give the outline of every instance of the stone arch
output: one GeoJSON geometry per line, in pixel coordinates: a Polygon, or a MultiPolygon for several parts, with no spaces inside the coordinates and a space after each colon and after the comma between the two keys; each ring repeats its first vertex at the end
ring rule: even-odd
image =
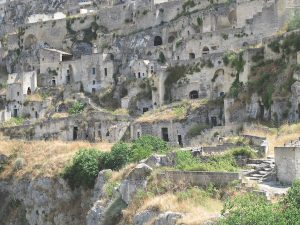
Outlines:
{"type": "Polygon", "coordinates": [[[205,55],[209,54],[209,50],[210,51],[208,47],[206,46],[204,46],[202,50],[202,55],[205,55]]]}
{"type": "Polygon", "coordinates": [[[230,11],[228,15],[228,19],[231,25],[235,24],[237,20],[236,10],[231,10],[233,11],[230,11]]]}
{"type": "Polygon", "coordinates": [[[220,68],[222,69],[219,69],[215,71],[215,75],[219,76],[224,75],[224,69],[220,68]]]}
{"type": "Polygon", "coordinates": [[[199,97],[199,92],[196,90],[194,90],[189,93],[189,98],[192,99],[198,99],[199,97]]]}
{"type": "Polygon", "coordinates": [[[27,95],[31,95],[32,92],[30,87],[28,87],[27,91],[27,95]]]}
{"type": "Polygon", "coordinates": [[[195,53],[191,52],[190,54],[189,52],[189,59],[195,59],[195,53]]]}
{"type": "Polygon", "coordinates": [[[37,44],[37,38],[32,34],[31,34],[27,36],[24,41],[24,48],[27,49],[33,49],[37,44]]]}
{"type": "Polygon", "coordinates": [[[155,36],[154,41],[154,46],[159,46],[163,44],[161,36],[155,36]]]}

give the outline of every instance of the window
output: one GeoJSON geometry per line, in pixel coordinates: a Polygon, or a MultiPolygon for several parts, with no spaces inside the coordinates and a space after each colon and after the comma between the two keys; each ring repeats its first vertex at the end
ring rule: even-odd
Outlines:
{"type": "Polygon", "coordinates": [[[93,80],[93,84],[94,86],[96,82],[94,81],[96,80],[93,80]]]}
{"type": "Polygon", "coordinates": [[[104,73],[106,77],[107,75],[107,68],[104,68],[104,73]]]}
{"type": "Polygon", "coordinates": [[[17,92],[17,96],[21,95],[20,94],[20,92],[17,92]]]}
{"type": "Polygon", "coordinates": [[[95,75],[96,73],[96,68],[92,68],[92,74],[95,75]]]}

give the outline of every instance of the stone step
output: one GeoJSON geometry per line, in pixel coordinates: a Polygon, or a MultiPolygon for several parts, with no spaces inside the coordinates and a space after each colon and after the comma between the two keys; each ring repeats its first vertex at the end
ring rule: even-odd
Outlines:
{"type": "Polygon", "coordinates": [[[273,168],[263,168],[264,171],[268,171],[268,172],[272,171],[273,168]]]}
{"type": "Polygon", "coordinates": [[[258,171],[259,174],[264,175],[268,174],[270,172],[266,171],[258,171]]]}
{"type": "Polygon", "coordinates": [[[261,179],[257,177],[249,177],[249,180],[254,180],[259,181],[261,179]]]}
{"type": "Polygon", "coordinates": [[[251,174],[250,177],[256,177],[260,178],[264,175],[260,174],[254,173],[256,174],[251,174]]]}

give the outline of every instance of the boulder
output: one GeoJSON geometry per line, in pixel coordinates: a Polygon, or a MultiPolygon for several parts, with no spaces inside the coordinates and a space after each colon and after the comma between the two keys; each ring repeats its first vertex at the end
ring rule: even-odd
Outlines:
{"type": "Polygon", "coordinates": [[[105,208],[102,204],[101,201],[98,201],[94,203],[93,207],[89,210],[87,214],[86,221],[87,225],[101,225],[104,216],[105,208]]]}
{"type": "Polygon", "coordinates": [[[144,163],[141,163],[136,166],[129,174],[126,179],[122,182],[119,188],[119,193],[120,191],[123,201],[127,204],[129,204],[132,200],[137,190],[142,190],[146,188],[147,184],[147,177],[151,174],[152,170],[153,169],[144,163]]]}
{"type": "Polygon", "coordinates": [[[136,225],[143,225],[147,224],[153,219],[157,216],[157,212],[150,210],[147,210],[143,211],[135,215],[133,219],[133,224],[136,225]]]}
{"type": "Polygon", "coordinates": [[[102,197],[103,197],[104,192],[103,189],[105,184],[109,178],[112,171],[110,170],[103,170],[99,172],[95,183],[93,196],[92,201],[94,202],[98,200],[102,197]]]}
{"type": "Polygon", "coordinates": [[[155,225],[176,225],[177,221],[178,220],[183,217],[181,213],[171,212],[166,212],[161,214],[160,214],[156,220],[154,224],[155,225]]]}

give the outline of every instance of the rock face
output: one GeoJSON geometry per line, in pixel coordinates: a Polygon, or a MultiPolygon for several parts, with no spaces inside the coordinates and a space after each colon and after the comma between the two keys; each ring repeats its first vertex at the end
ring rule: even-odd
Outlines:
{"type": "Polygon", "coordinates": [[[155,225],[176,225],[178,218],[179,220],[182,216],[182,214],[174,212],[165,212],[167,213],[160,214],[156,220],[154,224],[155,225]]]}
{"type": "Polygon", "coordinates": [[[66,224],[78,224],[82,223],[85,210],[86,212],[84,199],[88,199],[89,193],[80,190],[74,191],[71,190],[63,179],[59,178],[39,178],[32,180],[23,180],[14,182],[9,191],[13,198],[17,199],[23,204],[26,209],[26,218],[29,224],[35,225],[66,224]],[[66,208],[69,210],[61,210],[66,208]]]}
{"type": "MultiPolygon", "coordinates": [[[[0,181],[0,219],[5,218],[5,222],[0,225],[22,224],[27,225],[116,225],[120,220],[122,215],[122,211],[132,200],[137,191],[146,189],[147,180],[153,169],[144,163],[137,165],[121,183],[120,187],[116,189],[112,198],[109,199],[105,191],[105,186],[110,176],[111,170],[104,170],[99,172],[94,188],[90,190],[79,189],[71,190],[63,178],[48,177],[44,177],[33,179],[26,178],[19,180],[15,180],[8,182],[0,181]],[[11,211],[16,212],[11,215],[11,211]],[[9,208],[12,206],[16,208],[9,208]]],[[[173,212],[160,213],[157,211],[147,210],[136,214],[133,220],[133,225],[145,225],[151,223],[158,225],[175,225],[177,220],[181,218],[181,214],[173,212]]]]}
{"type": "Polygon", "coordinates": [[[146,188],[147,182],[147,177],[151,174],[152,170],[153,169],[144,163],[140,163],[142,164],[137,165],[129,174],[127,178],[121,183],[119,190],[121,194],[123,201],[127,203],[128,204],[131,202],[133,197],[138,190],[142,190],[146,188]]]}
{"type": "Polygon", "coordinates": [[[134,225],[145,225],[151,223],[152,221],[154,225],[176,225],[178,220],[181,218],[182,218],[182,214],[174,212],[167,212],[159,214],[158,212],[150,210],[146,210],[135,215],[133,222],[134,225]]]}
{"type": "Polygon", "coordinates": [[[152,220],[156,217],[158,213],[154,211],[148,210],[141,212],[135,215],[134,219],[133,220],[133,224],[136,225],[144,225],[151,221],[152,220]]]}
{"type": "MultiPolygon", "coordinates": [[[[94,190],[87,190],[81,189],[71,190],[65,181],[61,178],[54,178],[46,177],[34,179],[24,179],[11,182],[0,182],[0,193],[5,193],[6,198],[0,197],[7,205],[11,202],[17,202],[18,205],[21,205],[25,215],[23,219],[27,221],[26,224],[33,225],[80,225],[84,224],[89,225],[94,225],[101,224],[100,222],[103,217],[105,209],[109,206],[109,202],[101,201],[104,195],[104,186],[108,178],[107,173],[111,173],[108,169],[100,172],[96,181],[94,190]]],[[[0,212],[6,208],[3,204],[0,208],[0,212]]],[[[9,225],[10,221],[4,221],[9,225]]]]}
{"type": "Polygon", "coordinates": [[[144,163],[152,167],[170,166],[174,166],[175,164],[175,160],[176,154],[173,152],[172,152],[165,155],[160,155],[154,154],[149,157],[149,158],[144,161],[144,163]]]}

